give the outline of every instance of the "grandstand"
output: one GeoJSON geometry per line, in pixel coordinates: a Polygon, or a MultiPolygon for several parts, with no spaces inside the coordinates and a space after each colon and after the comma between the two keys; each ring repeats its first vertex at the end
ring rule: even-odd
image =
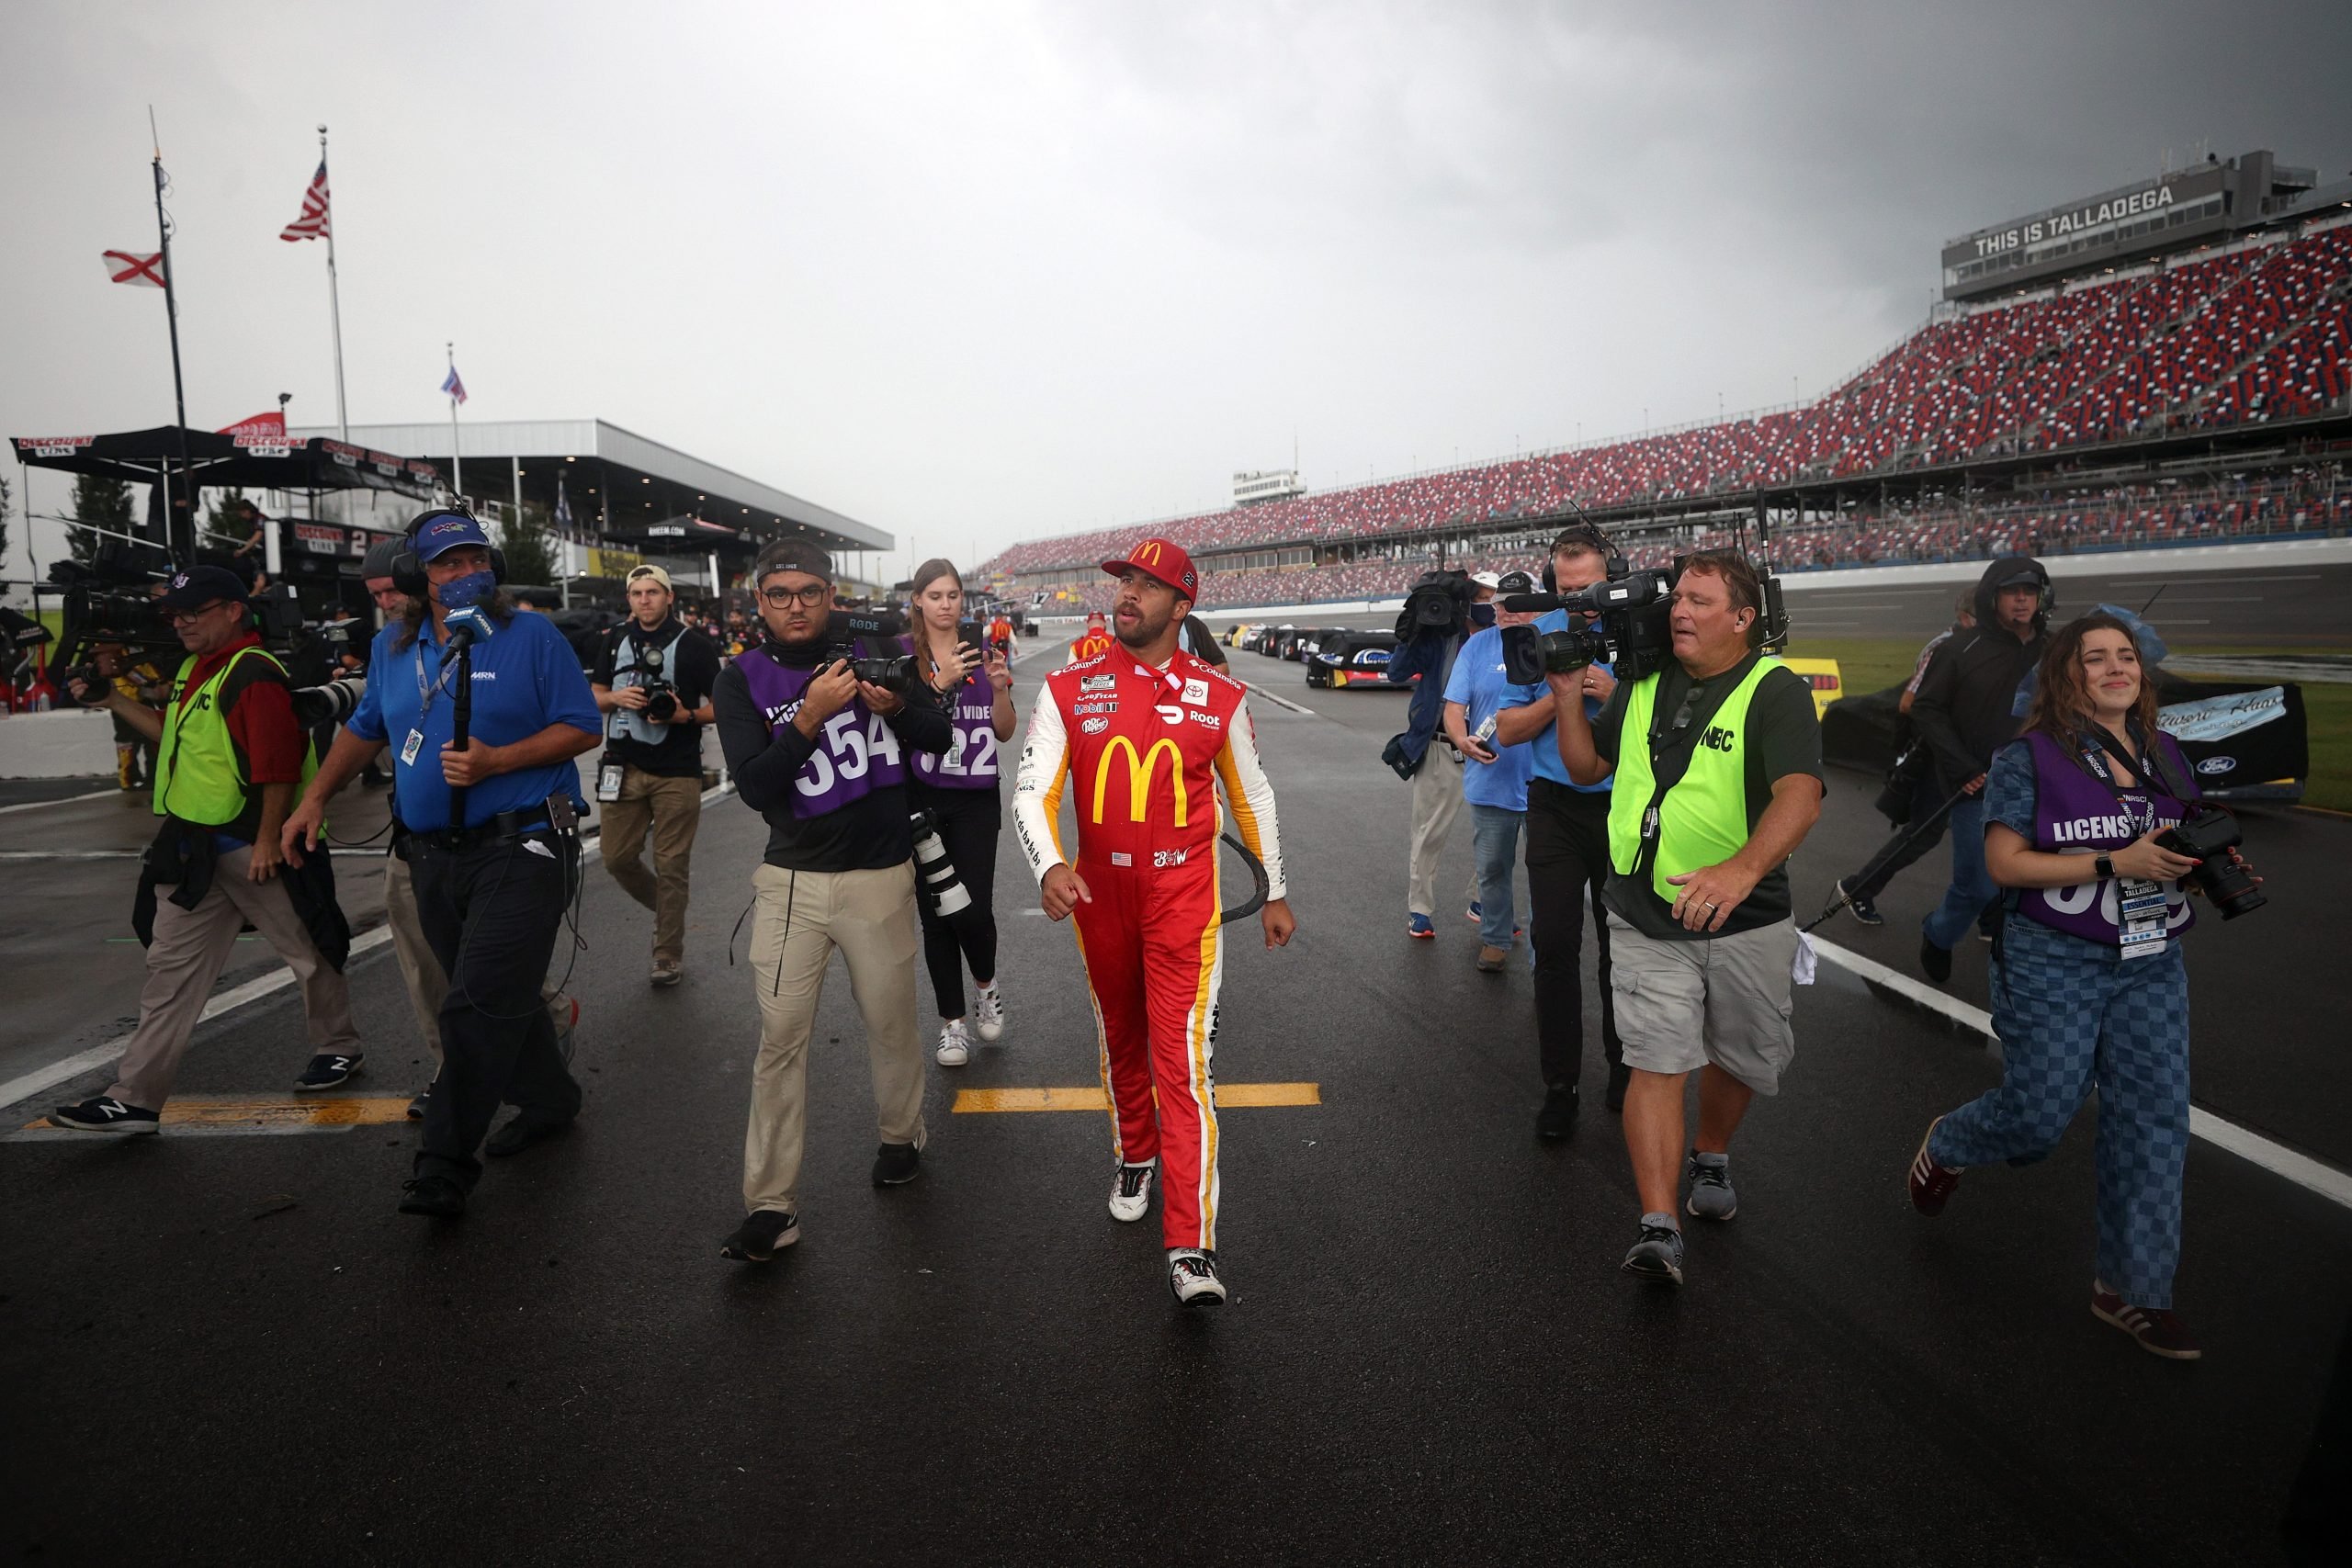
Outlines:
{"type": "Polygon", "coordinates": [[[1431,563],[1523,562],[1560,520],[1579,509],[1653,558],[1721,536],[1734,516],[1764,515],[1781,570],[1979,558],[2016,543],[2052,553],[2295,534],[2344,534],[2352,518],[2343,467],[2352,457],[2352,180],[2328,185],[2256,152],[1962,237],[1944,249],[1946,299],[1921,327],[1815,402],[1658,433],[1012,546],[983,569],[993,580],[1074,608],[1104,603],[1098,565],[1149,533],[1175,538],[1204,570],[1204,608],[1392,598],[1431,563]]]}

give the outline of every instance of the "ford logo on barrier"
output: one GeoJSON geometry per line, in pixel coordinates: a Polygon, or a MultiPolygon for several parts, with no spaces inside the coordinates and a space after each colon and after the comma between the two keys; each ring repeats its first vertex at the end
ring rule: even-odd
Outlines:
{"type": "Polygon", "coordinates": [[[2219,775],[2232,772],[2238,766],[2237,760],[2228,755],[2214,755],[2202,760],[2196,764],[2196,771],[2201,774],[2210,775],[2219,775]]]}

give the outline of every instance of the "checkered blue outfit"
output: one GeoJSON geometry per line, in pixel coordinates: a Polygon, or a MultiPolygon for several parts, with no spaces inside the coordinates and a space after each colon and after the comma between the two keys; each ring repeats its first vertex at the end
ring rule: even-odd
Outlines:
{"type": "MultiPolygon", "coordinates": [[[[1930,1157],[1948,1167],[2033,1163],[2054,1148],[2094,1089],[2100,1095],[2095,1152],[2098,1276],[2128,1303],[2146,1308],[2169,1308],[2180,1246],[2183,1179],[2190,1132],[2187,982],[2180,941],[2169,941],[2161,957],[2124,960],[2120,952],[2012,913],[2006,920],[1992,973],[1993,1021],[2005,1056],[2002,1084],[1942,1118],[1928,1143],[1930,1157]]],[[[1987,818],[2032,833],[2031,768],[1996,767],[1987,787],[1987,818]]],[[[2002,763],[2024,756],[2018,747],[2002,755],[2002,763]]]]}

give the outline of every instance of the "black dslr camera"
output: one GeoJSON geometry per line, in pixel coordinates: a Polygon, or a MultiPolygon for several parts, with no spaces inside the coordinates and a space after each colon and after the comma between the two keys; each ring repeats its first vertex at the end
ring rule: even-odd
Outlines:
{"type": "Polygon", "coordinates": [[[1432,632],[1444,633],[1457,629],[1467,616],[1476,595],[1466,571],[1459,570],[1434,570],[1424,573],[1408,592],[1395,629],[1400,643],[1432,632]]]}
{"type": "Polygon", "coordinates": [[[2188,874],[2227,921],[2263,907],[2267,901],[2245,868],[2230,852],[2243,841],[2236,818],[2229,813],[2201,803],[2189,803],[2183,820],[2154,840],[2161,848],[2201,862],[2188,874]]]}
{"type": "Polygon", "coordinates": [[[1674,585],[1679,574],[1679,561],[1667,569],[1630,570],[1621,558],[1611,558],[1609,578],[1576,594],[1535,593],[1505,596],[1501,607],[1517,615],[1561,610],[1592,617],[1592,623],[1548,632],[1527,626],[1504,627],[1502,640],[1506,679],[1515,683],[1533,683],[1552,673],[1570,673],[1595,662],[1608,662],[1619,681],[1635,681],[1660,669],[1670,658],[1671,636],[1668,618],[1674,585]]]}
{"type": "Polygon", "coordinates": [[[905,695],[922,684],[912,654],[869,656],[859,646],[861,639],[894,640],[908,634],[908,624],[902,615],[886,609],[847,609],[834,608],[829,628],[832,640],[827,650],[827,660],[846,660],[855,680],[905,695]]]}

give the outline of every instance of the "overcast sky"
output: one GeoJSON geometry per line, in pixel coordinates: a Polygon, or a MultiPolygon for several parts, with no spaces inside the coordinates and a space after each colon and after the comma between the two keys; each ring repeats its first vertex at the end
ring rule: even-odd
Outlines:
{"type": "MultiPolygon", "coordinates": [[[[1235,469],[1299,465],[1314,488],[1817,396],[1924,319],[1947,237],[2155,173],[2164,155],[2267,148],[2335,175],[2352,166],[2352,7],[2343,4],[1590,5],[1159,4],[368,5],[12,4],[0,64],[0,434],[78,434],[167,423],[173,410],[161,294],[107,284],[98,253],[153,244],[146,106],[154,105],[171,179],[190,423],[216,428],[291,394],[297,423],[334,419],[323,247],[283,243],[328,122],[353,422],[437,420],[444,340],[455,339],[473,420],[600,416],[962,559],[1023,537],[1225,505],[1235,469]]],[[[62,509],[67,484],[36,475],[40,509],[62,509]]]]}

